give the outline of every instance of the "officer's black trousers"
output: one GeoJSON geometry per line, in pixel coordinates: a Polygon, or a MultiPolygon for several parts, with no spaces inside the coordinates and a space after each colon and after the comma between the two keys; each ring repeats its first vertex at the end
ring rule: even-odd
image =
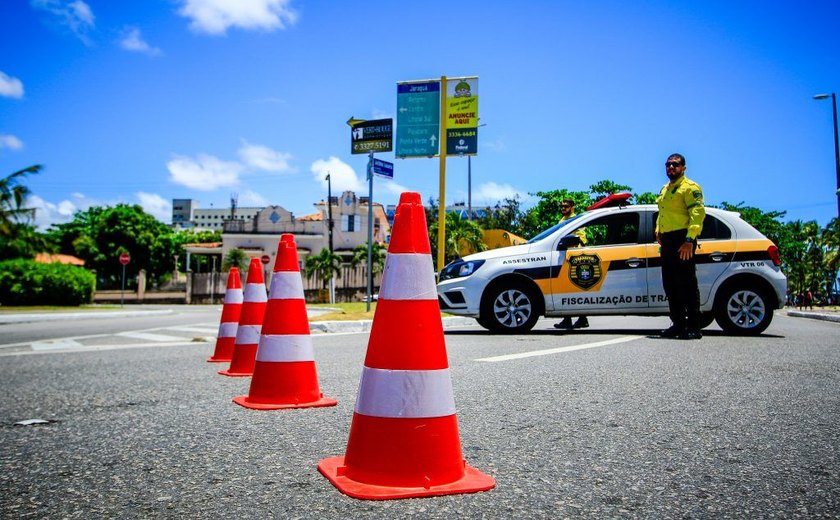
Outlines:
{"type": "Polygon", "coordinates": [[[696,274],[696,264],[694,255],[690,260],[680,260],[679,255],[679,249],[685,242],[688,230],[684,229],[660,234],[661,246],[662,278],[664,290],[669,302],[669,315],[674,326],[681,330],[698,331],[700,322],[699,301],[699,292],[696,274]]]}

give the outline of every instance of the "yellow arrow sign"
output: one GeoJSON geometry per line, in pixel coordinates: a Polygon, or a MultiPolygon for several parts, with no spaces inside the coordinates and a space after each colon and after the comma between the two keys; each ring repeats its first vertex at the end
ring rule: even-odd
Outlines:
{"type": "Polygon", "coordinates": [[[366,120],[358,119],[357,119],[352,116],[347,120],[347,124],[352,127],[353,127],[360,123],[366,122],[366,120]]]}

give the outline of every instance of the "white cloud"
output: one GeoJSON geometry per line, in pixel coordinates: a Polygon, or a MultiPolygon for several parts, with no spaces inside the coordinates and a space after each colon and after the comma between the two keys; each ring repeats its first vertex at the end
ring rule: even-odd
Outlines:
{"type": "Polygon", "coordinates": [[[57,19],[58,23],[67,27],[86,44],[90,44],[87,36],[88,32],[94,28],[95,22],[95,17],[89,5],[81,0],[77,0],[70,2],[63,0],[30,0],[30,3],[33,8],[43,10],[51,14],[57,19]]]}
{"type": "Polygon", "coordinates": [[[256,169],[272,172],[286,173],[290,173],[295,171],[288,162],[292,159],[292,155],[286,152],[279,152],[265,146],[251,144],[243,140],[243,143],[238,152],[240,158],[246,165],[256,169]]]}
{"type": "Polygon", "coordinates": [[[19,150],[23,148],[23,143],[20,139],[13,135],[6,135],[0,134],[0,149],[7,148],[13,150],[19,150]]]}
{"type": "Polygon", "coordinates": [[[494,204],[507,198],[515,198],[517,195],[523,201],[527,200],[529,196],[526,192],[522,192],[507,184],[498,184],[494,182],[487,182],[479,186],[478,190],[474,191],[472,197],[473,201],[480,201],[485,204],[494,204]]]}
{"type": "Polygon", "coordinates": [[[174,183],[202,191],[211,191],[221,187],[235,186],[239,184],[239,178],[244,169],[243,165],[237,162],[223,161],[214,156],[203,154],[199,154],[196,158],[177,156],[166,164],[170,174],[170,180],[174,183]]]}
{"type": "Polygon", "coordinates": [[[182,6],[178,14],[190,19],[190,29],[214,35],[224,35],[228,28],[233,27],[248,30],[254,29],[270,31],[277,29],[283,29],[294,24],[298,17],[297,12],[289,6],[291,0],[181,0],[182,6]]]}
{"type": "Polygon", "coordinates": [[[327,188],[326,176],[329,172],[331,181],[331,192],[340,194],[342,191],[349,190],[361,194],[367,192],[366,182],[359,178],[353,168],[332,155],[328,160],[320,159],[313,162],[310,169],[313,175],[314,180],[319,183],[325,192],[327,188]]]}
{"type": "Polygon", "coordinates": [[[139,28],[133,27],[127,27],[124,31],[121,39],[119,43],[122,48],[126,50],[142,53],[151,56],[157,56],[162,54],[162,52],[159,48],[153,47],[148,43],[144,39],[139,28]]]}
{"type": "Polygon", "coordinates": [[[492,141],[482,141],[482,146],[486,147],[493,150],[500,151],[506,151],[508,148],[506,141],[502,138],[497,139],[492,141]]]}
{"type": "Polygon", "coordinates": [[[143,192],[137,192],[135,195],[139,201],[139,203],[145,212],[153,216],[161,222],[171,222],[172,210],[171,202],[164,199],[160,195],[143,192]]]}
{"type": "Polygon", "coordinates": [[[44,230],[53,224],[65,223],[71,221],[74,213],[80,209],[76,204],[69,200],[65,200],[58,203],[51,203],[35,195],[30,195],[26,201],[26,207],[32,208],[36,209],[34,225],[40,230],[44,230]]]}
{"type": "Polygon", "coordinates": [[[238,203],[240,207],[262,207],[269,206],[271,203],[260,194],[252,190],[248,190],[238,195],[238,203]]]}
{"type": "Polygon", "coordinates": [[[23,97],[24,91],[23,83],[19,79],[9,76],[0,70],[0,96],[16,98],[19,99],[23,97]]]}

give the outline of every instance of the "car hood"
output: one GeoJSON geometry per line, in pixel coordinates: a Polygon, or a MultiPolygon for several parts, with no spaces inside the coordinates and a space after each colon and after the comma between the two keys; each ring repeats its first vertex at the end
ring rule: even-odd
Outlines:
{"type": "Polygon", "coordinates": [[[465,261],[476,260],[487,260],[497,258],[520,255],[529,253],[532,246],[532,244],[523,244],[521,245],[511,246],[489,250],[465,256],[461,259],[465,261]]]}

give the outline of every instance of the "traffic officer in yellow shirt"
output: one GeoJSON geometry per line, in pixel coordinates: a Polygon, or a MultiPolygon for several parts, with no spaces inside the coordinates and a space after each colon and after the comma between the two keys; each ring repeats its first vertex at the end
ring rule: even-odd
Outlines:
{"type": "MultiPolygon", "coordinates": [[[[585,316],[579,316],[573,324],[571,317],[567,316],[560,322],[554,324],[554,327],[560,329],[585,328],[589,327],[588,318],[585,316]]],[[[572,218],[576,215],[575,210],[575,202],[571,199],[564,199],[561,203],[560,207],[561,217],[558,222],[562,222],[572,218]]],[[[574,233],[580,240],[580,246],[585,245],[587,240],[584,228],[579,228],[574,233]]]]}
{"type": "Polygon", "coordinates": [[[699,185],[685,176],[686,164],[685,158],[679,154],[673,154],[668,157],[665,166],[669,181],[662,189],[657,199],[659,211],[656,223],[656,240],[660,243],[663,287],[669,303],[669,313],[672,323],[671,327],[662,331],[660,335],[666,338],[701,339],[700,327],[699,294],[694,253],[697,246],[697,238],[702,230],[705,213],[702,189],[699,185]]]}

